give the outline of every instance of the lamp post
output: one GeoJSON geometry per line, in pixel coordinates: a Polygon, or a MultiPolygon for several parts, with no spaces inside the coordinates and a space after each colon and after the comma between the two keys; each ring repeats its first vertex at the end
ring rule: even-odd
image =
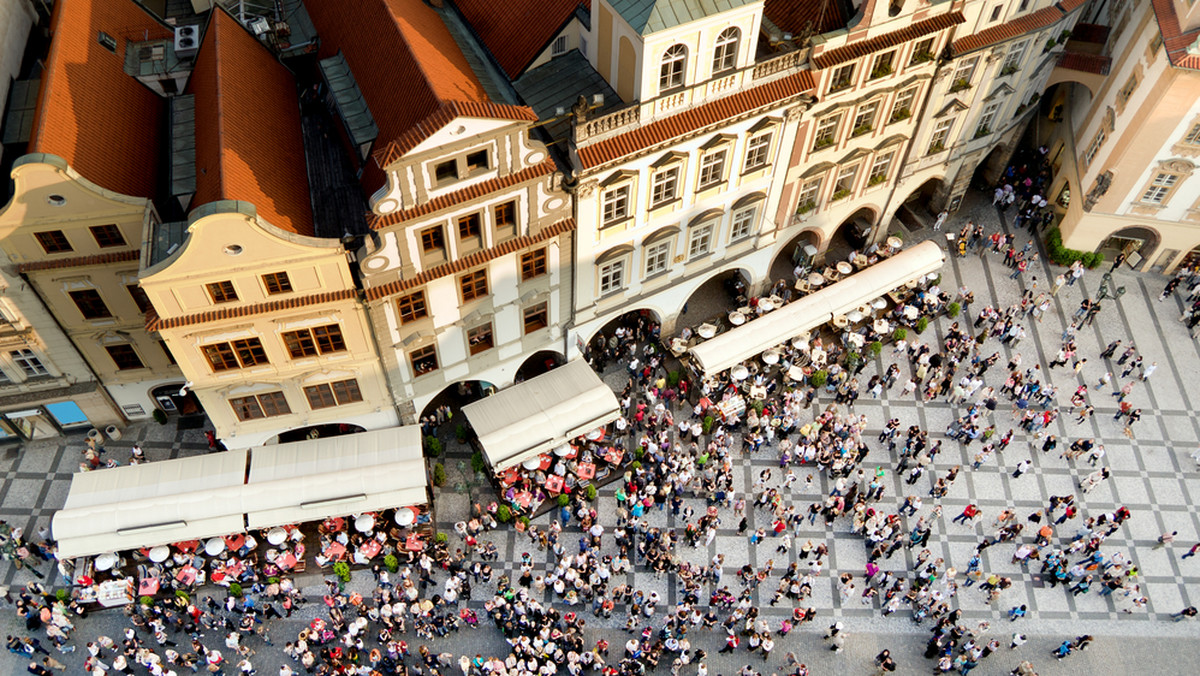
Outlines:
{"type": "Polygon", "coordinates": [[[1112,288],[1112,279],[1111,272],[1105,272],[1102,276],[1095,302],[1099,302],[1107,298],[1112,298],[1117,299],[1126,293],[1126,288],[1122,286],[1114,288],[1112,288]]]}

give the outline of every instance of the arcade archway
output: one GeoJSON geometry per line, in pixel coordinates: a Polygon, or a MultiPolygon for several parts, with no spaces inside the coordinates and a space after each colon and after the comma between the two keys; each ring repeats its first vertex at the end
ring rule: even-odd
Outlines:
{"type": "Polygon", "coordinates": [[[566,363],[566,359],[560,352],[549,350],[543,350],[535,353],[527,358],[517,370],[515,377],[515,382],[521,382],[545,373],[566,363]]]}
{"type": "Polygon", "coordinates": [[[1161,238],[1157,232],[1149,228],[1140,226],[1130,226],[1116,231],[1109,235],[1097,250],[1104,255],[1106,260],[1114,260],[1119,254],[1124,253],[1127,258],[1126,265],[1138,269],[1155,255],[1161,242],[1161,238]]]}
{"type": "Polygon", "coordinates": [[[773,281],[781,279],[791,280],[795,278],[793,272],[798,265],[807,266],[820,262],[823,258],[821,251],[821,242],[820,233],[815,230],[805,230],[797,235],[783,247],[779,251],[771,265],[769,278],[773,281]],[[815,256],[806,251],[808,247],[817,252],[815,256]]]}
{"type": "Polygon", "coordinates": [[[363,427],[354,424],[340,423],[330,423],[324,424],[307,426],[286,431],[279,434],[276,438],[276,443],[285,443],[354,434],[365,431],[363,427]]]}
{"type": "Polygon", "coordinates": [[[825,253],[825,260],[830,262],[846,260],[851,251],[861,251],[866,248],[872,237],[876,215],[873,209],[864,207],[857,210],[845,219],[830,238],[825,253]]]}
{"type": "Polygon", "coordinates": [[[682,307],[676,323],[677,327],[697,325],[701,323],[719,321],[733,310],[746,305],[750,293],[751,275],[737,268],[717,273],[699,286],[688,298],[682,307]]]}

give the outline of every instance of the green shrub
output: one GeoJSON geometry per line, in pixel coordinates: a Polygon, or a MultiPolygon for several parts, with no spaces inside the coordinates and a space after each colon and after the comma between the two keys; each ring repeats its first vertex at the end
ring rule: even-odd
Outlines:
{"type": "Polygon", "coordinates": [[[597,496],[597,490],[595,485],[589,484],[586,488],[585,492],[587,501],[595,501],[597,496]]]}
{"type": "Polygon", "coordinates": [[[953,318],[957,317],[961,310],[961,305],[957,302],[952,302],[947,305],[946,311],[949,318],[953,318]]]}
{"type": "Polygon", "coordinates": [[[640,460],[644,458],[646,450],[644,446],[638,446],[634,451],[634,455],[635,459],[640,460]]]}
{"type": "MultiPolygon", "coordinates": [[[[227,592],[230,597],[237,598],[241,598],[244,593],[241,585],[237,582],[233,582],[228,586],[227,592]]],[[[335,571],[338,564],[335,564],[335,571]]],[[[347,564],[341,563],[343,566],[347,564]]]]}
{"type": "Polygon", "coordinates": [[[1082,262],[1087,268],[1094,268],[1103,262],[1103,255],[1066,248],[1062,242],[1061,231],[1055,226],[1047,231],[1045,239],[1047,254],[1051,261],[1059,265],[1068,266],[1077,261],[1082,262]]]}
{"type": "Polygon", "coordinates": [[[161,409],[156,408],[153,412],[152,416],[155,422],[159,423],[161,425],[165,425],[168,421],[168,417],[166,413],[161,409]]]}
{"type": "MultiPolygon", "coordinates": [[[[339,561],[333,564],[333,572],[340,582],[345,583],[349,582],[351,578],[351,572],[348,564],[343,561],[339,561]]],[[[237,591],[241,591],[240,586],[237,591]]]]}
{"type": "Polygon", "coordinates": [[[667,378],[668,386],[673,388],[677,386],[680,381],[682,377],[682,371],[680,370],[669,371],[667,378]]]}
{"type": "Polygon", "coordinates": [[[425,449],[427,458],[428,457],[434,458],[439,457],[443,449],[442,442],[436,436],[430,435],[425,437],[425,449]]]}
{"type": "Polygon", "coordinates": [[[500,505],[497,510],[496,519],[502,523],[509,523],[512,519],[512,513],[510,508],[506,505],[500,505]]]}
{"type": "Polygon", "coordinates": [[[897,328],[893,331],[892,336],[893,340],[898,342],[907,338],[907,330],[904,328],[897,328]]]}
{"type": "Polygon", "coordinates": [[[812,386],[818,388],[824,385],[828,378],[827,370],[821,369],[812,374],[809,379],[812,386]]]}
{"type": "Polygon", "coordinates": [[[1084,265],[1089,269],[1094,269],[1100,266],[1104,262],[1105,258],[1104,254],[1101,252],[1096,252],[1091,254],[1091,260],[1084,260],[1084,265]]]}
{"type": "Polygon", "coordinates": [[[702,424],[702,429],[704,434],[709,434],[715,421],[713,416],[709,415],[704,417],[702,424]]]}
{"type": "Polygon", "coordinates": [[[883,346],[881,341],[876,340],[868,345],[868,352],[872,358],[876,358],[881,354],[883,346]]]}
{"type": "Polygon", "coordinates": [[[845,365],[848,370],[852,370],[856,368],[862,360],[861,355],[855,351],[851,350],[845,354],[845,365]]]}
{"type": "Polygon", "coordinates": [[[752,405],[755,411],[757,416],[761,416],[765,407],[765,402],[761,401],[752,402],[752,405]]]}
{"type": "Polygon", "coordinates": [[[190,601],[190,597],[187,591],[183,590],[176,590],[175,594],[176,600],[186,606],[190,601]]]}
{"type": "Polygon", "coordinates": [[[486,469],[486,462],[481,452],[477,451],[471,455],[471,467],[474,472],[484,472],[486,469]]]}
{"type": "Polygon", "coordinates": [[[632,469],[636,471],[637,470],[641,469],[642,465],[640,461],[636,460],[634,460],[631,464],[632,469]]]}
{"type": "Polygon", "coordinates": [[[433,484],[439,487],[443,486],[446,481],[446,474],[445,469],[442,463],[435,463],[433,468],[432,479],[433,484]]]}
{"type": "Polygon", "coordinates": [[[455,432],[457,440],[461,443],[465,443],[467,439],[468,435],[468,431],[466,425],[461,423],[456,426],[456,430],[455,432]]]}
{"type": "Polygon", "coordinates": [[[919,334],[922,333],[928,326],[928,318],[923,316],[917,320],[914,330],[919,334]]]}
{"type": "Polygon", "coordinates": [[[446,544],[449,538],[447,534],[443,532],[438,532],[435,537],[435,541],[439,544],[446,544]]]}
{"type": "Polygon", "coordinates": [[[267,578],[268,584],[277,584],[280,582],[280,578],[276,576],[272,576],[267,578]]]}
{"type": "Polygon", "coordinates": [[[398,560],[393,554],[389,554],[384,557],[383,562],[385,569],[390,573],[396,573],[398,570],[398,560]]]}
{"type": "Polygon", "coordinates": [[[527,516],[522,516],[517,520],[522,524],[523,529],[528,530],[530,523],[530,518],[527,516]]]}
{"type": "Polygon", "coordinates": [[[55,593],[55,596],[58,601],[67,601],[69,593],[67,589],[63,588],[58,588],[55,593]]]}
{"type": "Polygon", "coordinates": [[[153,601],[153,597],[148,595],[144,595],[139,598],[139,603],[144,606],[148,606],[152,605],[153,601]]]}
{"type": "Polygon", "coordinates": [[[569,496],[565,493],[560,493],[557,498],[557,504],[561,507],[565,507],[569,505],[570,501],[569,496]]]}

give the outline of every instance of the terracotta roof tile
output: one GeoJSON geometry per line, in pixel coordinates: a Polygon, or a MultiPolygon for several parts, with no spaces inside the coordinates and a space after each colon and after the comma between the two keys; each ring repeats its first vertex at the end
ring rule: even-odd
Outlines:
{"type": "Polygon", "coordinates": [[[579,148],[578,153],[583,168],[591,168],[623,157],[714,124],[723,120],[761,108],[814,88],[814,80],[811,71],[802,71],[792,75],[709,102],[664,119],[657,120],[622,134],[579,148]]]}
{"type": "Polygon", "coordinates": [[[369,215],[368,220],[370,226],[376,230],[422,216],[468,201],[553,173],[558,168],[552,159],[548,159],[541,164],[528,167],[524,170],[472,185],[464,189],[443,195],[411,209],[396,212],[385,216],[369,215]]]}
{"type": "Polygon", "coordinates": [[[1087,0],[1062,0],[1057,4],[1063,9],[1064,13],[1068,13],[1082,6],[1087,0]]]}
{"type": "Polygon", "coordinates": [[[1010,21],[967,36],[954,42],[952,47],[955,54],[961,54],[983,48],[1049,26],[1066,16],[1058,5],[1053,5],[1010,21]]]}
{"type": "Polygon", "coordinates": [[[844,4],[836,0],[824,2],[816,0],[765,0],[763,14],[782,31],[798,35],[805,31],[806,27],[811,23],[814,34],[818,35],[845,27],[851,16],[842,12],[844,4]]]}
{"type": "Polygon", "coordinates": [[[46,259],[18,264],[17,268],[18,272],[23,273],[41,270],[80,267],[96,265],[102,265],[120,262],[135,261],[139,260],[139,253],[136,249],[85,256],[51,259],[46,259]]]}
{"type": "Polygon", "coordinates": [[[1111,58],[1107,56],[1069,52],[1065,52],[1060,55],[1057,65],[1060,67],[1081,72],[1085,72],[1103,75],[1108,75],[1111,64],[1111,58]]]}
{"type": "Polygon", "coordinates": [[[905,43],[965,22],[965,19],[961,12],[944,13],[916,23],[901,29],[856,42],[821,53],[812,58],[816,68],[822,69],[860,58],[866,55],[905,43]]]}
{"type": "Polygon", "coordinates": [[[538,119],[532,108],[487,102],[479,103],[450,101],[443,104],[428,117],[420,121],[373,153],[374,158],[380,167],[385,167],[419,144],[431,135],[458,117],[468,117],[501,119],[532,122],[538,119]]]}
{"type": "Polygon", "coordinates": [[[155,313],[146,313],[146,330],[151,332],[197,324],[289,310],[297,308],[351,299],[357,295],[357,289],[343,289],[341,290],[289,298],[265,303],[241,305],[230,307],[223,307],[205,312],[175,317],[161,318],[155,313]]]}
{"type": "Polygon", "coordinates": [[[164,101],[122,70],[127,42],[172,37],[172,32],[131,0],[61,0],[55,4],[51,25],[52,40],[46,62],[29,152],[54,154],[63,158],[84,177],[105,188],[130,196],[153,197],[159,177],[160,133],[164,101]],[[98,36],[102,31],[118,42],[114,54],[99,43],[98,36]]]}
{"type": "MultiPolygon", "coordinates": [[[[463,106],[478,117],[494,117],[512,107],[492,104],[449,31],[436,11],[420,0],[358,0],[352,3],[324,1],[306,3],[306,7],[321,38],[320,57],[343,53],[379,128],[378,145],[387,147],[385,158],[405,152],[452,119],[445,104],[475,104],[479,107],[463,106]]],[[[363,180],[369,190],[373,190],[384,182],[380,167],[368,165],[363,180]]]]}
{"type": "Polygon", "coordinates": [[[394,281],[379,286],[367,288],[365,292],[367,299],[372,301],[415,288],[435,279],[459,273],[492,260],[524,249],[549,240],[566,232],[575,231],[576,223],[572,217],[553,224],[535,235],[520,236],[499,245],[435,267],[408,278],[394,281]]]}
{"type": "Polygon", "coordinates": [[[1173,0],[1152,0],[1152,5],[1160,31],[1163,37],[1164,47],[1172,64],[1178,68],[1193,69],[1200,69],[1200,57],[1189,53],[1188,49],[1200,36],[1200,29],[1183,33],[1173,0]]]}
{"type": "Polygon", "coordinates": [[[272,54],[223,9],[213,10],[187,90],[195,96],[197,188],[192,204],[196,207],[215,200],[238,200],[253,203],[259,216],[276,227],[306,236],[314,233],[296,84],[292,75],[272,54]]]}
{"type": "Polygon", "coordinates": [[[580,0],[508,0],[502,3],[491,0],[455,0],[455,5],[462,13],[481,40],[510,79],[518,77],[568,22],[580,4],[580,0]]]}

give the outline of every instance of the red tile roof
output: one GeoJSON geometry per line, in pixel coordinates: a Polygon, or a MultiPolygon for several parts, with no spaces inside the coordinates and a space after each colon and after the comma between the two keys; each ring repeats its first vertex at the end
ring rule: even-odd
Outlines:
{"type": "Polygon", "coordinates": [[[578,148],[578,154],[583,168],[592,168],[633,154],[639,151],[698,130],[734,116],[741,115],[813,89],[814,80],[811,71],[802,71],[687,110],[678,114],[640,126],[628,132],[578,148]]]}
{"type": "Polygon", "coordinates": [[[1065,52],[1060,55],[1057,65],[1066,69],[1103,75],[1108,75],[1111,64],[1111,58],[1107,56],[1069,52],[1065,52]]]}
{"type": "Polygon", "coordinates": [[[1195,29],[1183,34],[1173,0],[1152,0],[1152,4],[1158,25],[1164,41],[1164,48],[1172,64],[1176,67],[1195,70],[1200,68],[1200,56],[1189,54],[1188,49],[1200,36],[1200,29],[1195,29]]]}
{"type": "Polygon", "coordinates": [[[374,158],[380,167],[385,167],[415,147],[431,135],[458,117],[486,118],[533,122],[538,119],[532,108],[487,102],[479,103],[450,101],[443,104],[430,115],[373,153],[374,158]]]}
{"type": "Polygon", "coordinates": [[[964,16],[958,11],[936,15],[931,18],[910,25],[901,29],[856,42],[821,53],[813,58],[814,65],[821,70],[879,51],[906,43],[965,22],[964,16]]]}
{"type": "Polygon", "coordinates": [[[842,12],[843,3],[837,0],[764,0],[764,15],[782,31],[796,35],[801,34],[811,22],[813,29],[812,34],[818,35],[846,27],[850,17],[842,12]]]}
{"type": "MultiPolygon", "coordinates": [[[[323,1],[306,3],[306,7],[321,37],[320,57],[327,57],[342,51],[379,127],[377,162],[398,156],[409,150],[453,118],[452,113],[464,111],[473,116],[512,119],[516,116],[536,118],[531,111],[492,103],[439,15],[421,0],[358,0],[354,3],[323,1]]],[[[379,168],[368,165],[363,181],[370,191],[382,185],[383,175],[379,168]]]]}
{"type": "Polygon", "coordinates": [[[952,46],[955,55],[979,49],[1047,27],[1062,19],[1065,15],[1058,5],[1053,5],[1004,23],[967,36],[954,42],[952,46]]]}
{"type": "Polygon", "coordinates": [[[166,318],[160,318],[156,312],[147,312],[145,329],[151,332],[209,322],[283,311],[303,307],[353,299],[357,293],[357,289],[343,289],[341,290],[303,296],[298,296],[270,302],[219,308],[205,312],[166,318]]]}
{"type": "Polygon", "coordinates": [[[47,259],[22,263],[17,266],[18,272],[23,273],[42,270],[102,265],[120,262],[135,261],[139,260],[139,252],[135,250],[123,251],[92,255],[66,258],[47,259]]]}
{"type": "Polygon", "coordinates": [[[455,0],[455,5],[511,80],[517,78],[568,22],[581,2],[577,0],[508,0],[504,3],[493,0],[455,0]]]}
{"type": "Polygon", "coordinates": [[[558,168],[553,160],[548,159],[541,164],[528,167],[524,170],[472,185],[461,190],[446,194],[412,208],[383,216],[369,215],[368,220],[370,226],[375,229],[380,229],[406,221],[410,219],[430,214],[455,205],[482,197],[496,191],[505,189],[553,173],[558,168]]]}
{"type": "Polygon", "coordinates": [[[434,267],[409,278],[393,281],[379,286],[367,288],[365,292],[367,299],[372,301],[412,289],[435,279],[459,273],[492,260],[524,249],[546,241],[564,233],[575,230],[577,224],[572,217],[555,223],[534,235],[526,235],[514,238],[497,246],[465,256],[457,260],[434,267]]]}
{"type": "Polygon", "coordinates": [[[187,90],[195,96],[197,182],[193,208],[215,200],[238,200],[253,203],[259,216],[276,227],[303,235],[313,235],[312,213],[295,80],[289,71],[230,15],[218,7],[213,10],[187,90]]]}
{"type": "Polygon", "coordinates": [[[136,197],[153,197],[160,174],[159,164],[160,132],[164,106],[163,100],[122,70],[127,41],[169,38],[173,33],[131,0],[61,0],[55,4],[51,25],[52,40],[46,62],[29,152],[54,154],[63,158],[85,178],[109,190],[136,197]],[[109,52],[97,39],[102,31],[117,41],[116,53],[109,52]]]}

